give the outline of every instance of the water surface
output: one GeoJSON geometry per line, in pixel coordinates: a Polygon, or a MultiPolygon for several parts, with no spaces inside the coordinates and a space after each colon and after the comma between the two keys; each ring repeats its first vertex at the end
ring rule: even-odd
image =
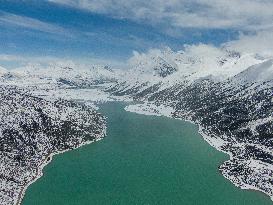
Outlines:
{"type": "Polygon", "coordinates": [[[100,111],[108,117],[108,136],[103,140],[66,153],[55,156],[52,162],[44,170],[44,176],[28,188],[22,205],[273,205],[270,199],[260,192],[241,190],[234,186],[219,173],[217,168],[228,156],[216,150],[204,141],[198,133],[197,127],[187,122],[161,117],[147,116],[124,112],[122,103],[107,103],[102,106],[100,111]]]}

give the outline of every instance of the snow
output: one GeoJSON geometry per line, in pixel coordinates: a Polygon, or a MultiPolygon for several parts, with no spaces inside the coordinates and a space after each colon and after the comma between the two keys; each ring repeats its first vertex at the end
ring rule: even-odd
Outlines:
{"type": "Polygon", "coordinates": [[[163,83],[164,88],[183,82],[190,83],[205,78],[218,81],[222,81],[232,77],[246,70],[251,66],[264,62],[268,59],[259,58],[256,54],[241,54],[234,51],[227,50],[226,48],[218,48],[209,45],[199,44],[201,45],[186,46],[184,50],[175,52],[168,48],[162,49],[164,50],[153,49],[145,53],[139,53],[135,52],[133,57],[129,61],[129,70],[120,75],[120,80],[130,82],[130,85],[137,84],[146,83],[150,86],[159,83],[163,83]],[[162,78],[155,73],[156,68],[160,67],[164,62],[164,65],[172,66],[176,71],[169,74],[162,78]]]}
{"type": "Polygon", "coordinates": [[[253,65],[249,67],[245,70],[237,75],[235,78],[235,80],[242,82],[240,83],[244,83],[263,82],[273,80],[273,59],[271,59],[264,62],[257,64],[253,65]]]}
{"type": "Polygon", "coordinates": [[[129,105],[125,107],[125,110],[129,112],[132,112],[140,114],[149,115],[158,116],[162,116],[171,117],[173,112],[174,112],[174,109],[168,106],[160,105],[158,106],[151,103],[145,103],[143,104],[135,104],[129,105]]]}
{"type": "Polygon", "coordinates": [[[0,78],[2,76],[8,72],[6,68],[5,70],[5,68],[0,66],[0,78]]]}

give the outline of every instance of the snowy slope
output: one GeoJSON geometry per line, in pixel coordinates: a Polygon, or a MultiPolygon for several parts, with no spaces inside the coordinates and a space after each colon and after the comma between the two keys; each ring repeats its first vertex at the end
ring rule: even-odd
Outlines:
{"type": "Polygon", "coordinates": [[[5,68],[0,66],[0,78],[2,76],[8,72],[6,68],[5,70],[5,68]]]}
{"type": "Polygon", "coordinates": [[[155,87],[158,92],[173,86],[182,84],[189,85],[195,82],[207,79],[217,82],[221,82],[233,77],[241,72],[248,69],[251,66],[265,62],[267,60],[259,58],[256,54],[241,54],[235,51],[231,51],[224,48],[214,48],[216,47],[201,44],[197,46],[189,46],[184,49],[186,50],[175,52],[168,48],[161,50],[152,50],[147,53],[134,53],[134,56],[129,61],[130,68],[126,71],[120,74],[118,79],[119,83],[113,86],[111,90],[122,91],[121,96],[131,92],[138,93],[145,92],[152,87],[155,92],[155,87]],[[156,73],[159,69],[161,74],[156,73]]]}
{"type": "Polygon", "coordinates": [[[263,82],[264,82],[273,80],[273,59],[270,59],[266,61],[262,63],[261,63],[248,67],[248,68],[237,75],[236,75],[234,79],[238,82],[243,83],[263,82]]]}
{"type": "Polygon", "coordinates": [[[63,67],[55,65],[44,68],[39,66],[29,66],[16,69],[11,71],[11,73],[15,78],[20,79],[25,79],[29,78],[30,80],[29,82],[45,80],[50,81],[57,83],[64,84],[72,86],[86,86],[94,84],[105,81],[111,81],[114,77],[114,73],[107,67],[99,66],[95,66],[88,68],[74,68],[67,66],[63,67]]]}
{"type": "Polygon", "coordinates": [[[150,50],[147,54],[141,53],[143,54],[135,53],[134,55],[129,61],[131,69],[125,74],[121,80],[131,81],[132,82],[152,82],[156,83],[160,82],[172,84],[179,83],[184,80],[191,82],[204,78],[209,78],[220,81],[236,75],[251,66],[262,62],[265,60],[260,59],[254,54],[246,54],[242,55],[236,52],[227,50],[224,48],[221,49],[206,45],[200,45],[198,46],[189,46],[183,51],[174,52],[169,49],[166,49],[162,51],[158,50],[150,50]],[[156,73],[159,69],[160,74],[156,73]]]}
{"type": "Polygon", "coordinates": [[[77,148],[85,144],[93,142],[100,139],[105,136],[106,125],[105,118],[94,110],[80,104],[73,102],[66,101],[61,99],[48,101],[41,98],[33,97],[28,91],[12,86],[4,86],[0,85],[0,138],[1,142],[0,159],[0,205],[16,205],[20,203],[27,187],[36,180],[42,176],[42,168],[49,163],[53,155],[58,153],[77,148]]]}

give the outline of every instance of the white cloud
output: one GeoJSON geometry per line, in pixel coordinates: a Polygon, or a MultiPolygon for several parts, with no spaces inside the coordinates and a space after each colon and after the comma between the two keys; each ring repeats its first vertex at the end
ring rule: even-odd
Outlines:
{"type": "Polygon", "coordinates": [[[266,57],[273,56],[273,43],[272,45],[273,39],[273,30],[263,30],[265,31],[260,31],[254,34],[250,35],[244,35],[242,34],[238,40],[231,41],[224,44],[224,46],[225,46],[237,51],[251,53],[256,53],[262,56],[266,57]]]}
{"type": "Polygon", "coordinates": [[[59,58],[49,56],[39,57],[31,57],[19,55],[0,54],[0,61],[7,61],[5,62],[14,61],[25,63],[32,61],[33,62],[41,62],[39,63],[45,62],[52,61],[50,62],[60,60],[59,58]]]}
{"type": "Polygon", "coordinates": [[[1,12],[0,15],[0,24],[16,26],[22,27],[39,31],[54,34],[67,34],[70,32],[68,32],[63,28],[59,26],[41,21],[39,20],[23,16],[21,16],[5,12],[1,12]]]}
{"type": "Polygon", "coordinates": [[[273,4],[273,0],[148,0],[139,0],[135,1],[121,0],[49,0],[47,1],[58,3],[91,11],[92,12],[104,14],[117,18],[131,19],[131,20],[144,22],[150,24],[159,24],[167,27],[182,28],[188,27],[193,28],[234,28],[242,30],[253,30],[269,28],[273,27],[273,11],[272,13],[273,4]]]}
{"type": "Polygon", "coordinates": [[[46,67],[52,65],[66,66],[79,67],[86,67],[92,65],[108,65],[114,68],[124,68],[125,66],[125,62],[115,60],[111,59],[106,59],[90,57],[80,58],[73,58],[69,57],[65,58],[60,58],[52,56],[32,56],[14,55],[2,54],[4,53],[0,54],[0,65],[6,68],[14,69],[15,68],[27,66],[31,66],[46,67]]]}
{"type": "MultiPolygon", "coordinates": [[[[206,28],[211,29],[215,28],[228,29],[230,28],[245,31],[254,31],[254,35],[241,35],[239,39],[229,42],[224,45],[238,51],[245,52],[258,53],[266,55],[273,53],[273,16],[273,0],[135,0],[137,1],[129,0],[48,0],[48,1],[87,10],[93,12],[102,14],[121,19],[127,19],[148,24],[160,26],[170,35],[177,35],[182,28],[195,28],[202,29],[206,28]]],[[[71,32],[59,26],[28,17],[15,15],[10,13],[0,12],[0,24],[8,24],[54,34],[61,34],[71,35],[71,32]]],[[[0,55],[0,62],[11,62],[15,61],[24,64],[31,62],[39,63],[56,62],[64,59],[48,57],[41,57],[31,58],[20,56],[0,55]]],[[[114,64],[118,65],[120,63],[109,60],[88,58],[86,61],[98,64],[114,64]]],[[[147,48],[155,46],[132,35],[132,42],[141,45],[145,44],[147,48]]],[[[110,41],[121,43],[116,38],[99,33],[102,39],[107,37],[110,41]]],[[[123,39],[124,44],[131,44],[130,39],[123,39]]],[[[88,36],[93,35],[91,32],[83,34],[88,36]]],[[[207,52],[207,47],[203,52],[207,52]]]]}

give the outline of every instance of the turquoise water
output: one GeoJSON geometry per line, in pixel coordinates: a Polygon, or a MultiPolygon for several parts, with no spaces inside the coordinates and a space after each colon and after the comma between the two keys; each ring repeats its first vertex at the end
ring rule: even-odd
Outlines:
{"type": "Polygon", "coordinates": [[[108,117],[108,136],[101,141],[83,147],[79,149],[55,156],[52,162],[44,170],[44,176],[28,188],[22,205],[268,205],[273,204],[268,197],[259,192],[243,190],[238,189],[227,180],[219,173],[217,168],[223,161],[228,159],[227,155],[216,150],[206,143],[198,133],[197,127],[187,122],[161,117],[145,116],[123,111],[123,105],[119,103],[108,103],[103,105],[100,111],[108,117]]]}

